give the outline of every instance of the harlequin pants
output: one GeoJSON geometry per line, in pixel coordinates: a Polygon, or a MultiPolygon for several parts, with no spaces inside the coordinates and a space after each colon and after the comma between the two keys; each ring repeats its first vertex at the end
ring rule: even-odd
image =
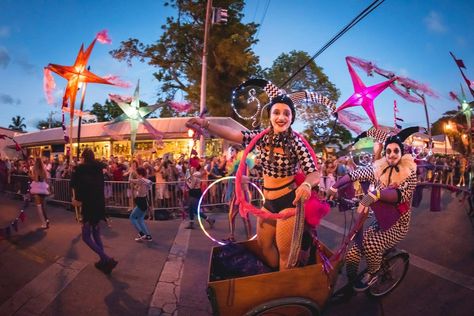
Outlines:
{"type": "Polygon", "coordinates": [[[370,274],[375,274],[379,269],[382,261],[382,257],[385,251],[393,247],[405,237],[408,231],[410,219],[410,211],[402,215],[392,227],[385,231],[380,230],[376,221],[365,230],[363,236],[362,247],[354,243],[346,255],[346,270],[349,281],[354,281],[357,276],[359,263],[362,255],[365,256],[367,263],[367,269],[370,274]]]}

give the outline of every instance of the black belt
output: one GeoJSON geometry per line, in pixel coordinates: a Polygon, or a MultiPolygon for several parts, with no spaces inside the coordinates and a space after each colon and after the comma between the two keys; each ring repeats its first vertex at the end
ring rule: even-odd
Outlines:
{"type": "Polygon", "coordinates": [[[288,183],[278,187],[274,188],[268,188],[264,186],[263,187],[264,190],[271,191],[275,191],[280,190],[289,186],[295,182],[294,178],[293,180],[288,183]]]}

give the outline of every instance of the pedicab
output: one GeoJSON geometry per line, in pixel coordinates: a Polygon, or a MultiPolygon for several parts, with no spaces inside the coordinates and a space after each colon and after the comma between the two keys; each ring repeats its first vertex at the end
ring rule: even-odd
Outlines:
{"type": "MultiPolygon", "coordinates": [[[[213,311],[213,315],[237,316],[244,315],[318,315],[334,293],[336,281],[344,261],[346,251],[349,245],[363,225],[367,217],[367,213],[360,214],[354,226],[337,251],[333,252],[317,238],[316,227],[324,212],[315,215],[313,223],[309,223],[312,229],[308,229],[305,219],[305,209],[323,209],[319,207],[308,207],[309,200],[303,204],[300,200],[295,211],[295,226],[289,258],[289,270],[273,271],[264,265],[262,252],[255,240],[215,247],[211,251],[207,292],[213,311]],[[303,247],[305,239],[310,241],[303,247]]],[[[408,266],[408,256],[406,252],[394,249],[386,253],[383,258],[382,267],[377,274],[377,282],[369,288],[369,294],[376,296],[386,295],[396,287],[405,276],[408,266]]],[[[265,131],[253,138],[245,150],[236,175],[236,189],[241,187],[242,176],[246,166],[246,158],[260,137],[264,135],[265,131]]],[[[246,216],[250,209],[254,215],[260,216],[267,212],[257,208],[246,201],[241,190],[235,190],[242,216],[246,216]]],[[[314,159],[315,154],[305,139],[295,132],[306,145],[314,159]]],[[[344,201],[350,204],[349,209],[355,210],[358,204],[348,201],[344,201]]],[[[312,203],[322,203],[314,196],[312,203]]],[[[198,204],[198,219],[200,206],[198,204]]],[[[271,216],[280,216],[279,213],[271,216]]]]}
{"type": "MultiPolygon", "coordinates": [[[[358,217],[354,226],[344,239],[340,247],[334,252],[319,240],[311,245],[310,258],[306,265],[282,271],[272,271],[268,269],[262,269],[262,260],[263,256],[256,240],[252,240],[215,247],[211,251],[207,292],[213,311],[213,315],[237,316],[244,315],[248,316],[259,315],[320,315],[321,311],[331,299],[344,291],[350,284],[346,285],[335,291],[336,283],[344,262],[346,251],[358,232],[363,226],[368,214],[363,214],[358,217]],[[228,260],[222,260],[222,255],[232,257],[228,260]]],[[[407,272],[409,264],[409,254],[401,249],[392,248],[384,254],[381,268],[377,273],[377,281],[368,288],[367,294],[374,297],[383,297],[392,291],[401,283],[407,272]]],[[[354,211],[357,206],[356,202],[345,200],[345,205],[350,204],[349,208],[354,211]]],[[[367,270],[363,270],[359,275],[363,275],[367,270]]],[[[315,241],[314,235],[311,241],[315,241]]]]}

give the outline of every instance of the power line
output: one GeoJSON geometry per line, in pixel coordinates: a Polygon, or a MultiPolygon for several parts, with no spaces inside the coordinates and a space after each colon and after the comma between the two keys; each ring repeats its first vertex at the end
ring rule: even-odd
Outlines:
{"type": "Polygon", "coordinates": [[[264,7],[264,12],[260,21],[259,26],[257,30],[257,32],[255,36],[255,39],[258,39],[258,36],[262,27],[264,21],[270,4],[270,0],[267,0],[265,8],[264,7]]]}
{"type": "Polygon", "coordinates": [[[281,87],[282,88],[288,84],[292,79],[308,65],[317,57],[327,49],[343,35],[363,19],[386,0],[375,0],[366,8],[353,19],[342,29],[334,36],[321,48],[302,66],[282,84],[281,87]]]}

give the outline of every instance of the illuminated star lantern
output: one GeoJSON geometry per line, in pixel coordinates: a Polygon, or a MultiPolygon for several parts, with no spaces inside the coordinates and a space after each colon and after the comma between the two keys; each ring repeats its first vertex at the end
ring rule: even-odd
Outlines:
{"type": "MultiPolygon", "coordinates": [[[[74,109],[77,92],[82,83],[94,83],[109,84],[113,85],[114,83],[104,78],[99,77],[87,69],[87,64],[93,48],[100,35],[104,33],[101,32],[92,42],[84,52],[84,45],[81,46],[74,65],[70,66],[65,66],[54,64],[49,64],[45,69],[45,71],[52,71],[64,78],[68,81],[64,95],[62,105],[63,109],[69,107],[70,117],[74,118],[74,109]]],[[[49,75],[45,74],[45,78],[49,75]]]]}
{"type": "Polygon", "coordinates": [[[466,100],[466,96],[464,92],[464,88],[463,90],[461,85],[462,97],[462,98],[457,95],[453,92],[449,92],[452,99],[458,101],[460,105],[459,108],[459,112],[465,115],[467,123],[468,129],[469,130],[471,130],[471,120],[472,110],[470,105],[466,100]]]}
{"type": "Polygon", "coordinates": [[[394,77],[381,83],[368,87],[366,87],[352,67],[350,63],[346,60],[353,84],[355,93],[340,106],[335,110],[338,112],[344,109],[351,107],[358,106],[362,106],[367,114],[373,125],[378,129],[378,123],[376,117],[374,106],[374,99],[382,92],[394,82],[398,78],[394,77]]]}
{"type": "Polygon", "coordinates": [[[106,126],[125,121],[130,121],[130,127],[131,149],[133,154],[135,148],[136,136],[139,124],[142,123],[147,130],[149,132],[158,140],[163,139],[163,133],[155,129],[146,119],[146,117],[157,109],[162,104],[157,104],[149,106],[140,107],[139,92],[139,80],[132,99],[117,95],[109,94],[110,99],[118,104],[124,113],[117,117],[112,121],[106,124],[106,126]]]}

